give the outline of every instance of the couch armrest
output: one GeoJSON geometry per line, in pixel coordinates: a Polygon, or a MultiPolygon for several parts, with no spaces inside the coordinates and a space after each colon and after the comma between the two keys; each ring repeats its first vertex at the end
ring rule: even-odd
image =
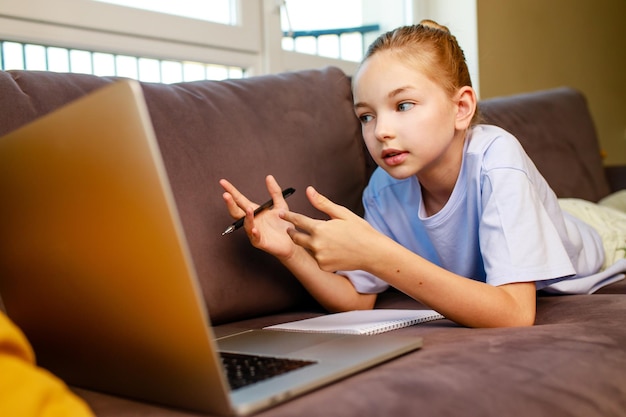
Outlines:
{"type": "Polygon", "coordinates": [[[618,191],[619,190],[626,189],[626,165],[614,165],[612,166],[605,166],[605,171],[608,183],[612,192],[618,191]]]}

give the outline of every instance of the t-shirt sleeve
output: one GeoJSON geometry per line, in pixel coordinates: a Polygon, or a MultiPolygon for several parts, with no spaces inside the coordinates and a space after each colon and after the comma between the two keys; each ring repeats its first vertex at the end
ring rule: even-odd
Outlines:
{"type": "Polygon", "coordinates": [[[545,207],[531,179],[524,170],[508,167],[497,167],[486,172],[482,186],[482,204],[483,208],[479,228],[479,240],[488,284],[499,285],[516,282],[537,282],[538,289],[559,279],[576,274],[575,270],[558,232],[554,217],[558,217],[559,213],[549,213],[549,208],[545,207]]]}

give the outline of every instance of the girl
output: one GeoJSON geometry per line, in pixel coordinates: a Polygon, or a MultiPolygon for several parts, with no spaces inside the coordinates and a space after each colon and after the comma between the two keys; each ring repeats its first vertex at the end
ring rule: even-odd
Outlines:
{"type": "Polygon", "coordinates": [[[354,106],[368,150],[378,165],[363,196],[365,220],[335,204],[309,186],[305,193],[313,206],[331,217],[328,221],[315,220],[289,211],[276,180],[270,176],[265,180],[276,209],[254,218],[254,205],[226,180],[221,180],[227,209],[234,218],[246,215],[244,227],[252,244],[276,256],[327,310],[338,311],[373,308],[378,294],[391,285],[463,326],[481,327],[533,325],[535,318],[536,290],[569,278],[585,277],[597,273],[604,261],[602,241],[593,228],[560,210],[557,198],[512,135],[494,126],[477,124],[477,102],[462,51],[448,29],[428,20],[418,25],[403,27],[382,35],[370,47],[353,80],[354,106]]]}

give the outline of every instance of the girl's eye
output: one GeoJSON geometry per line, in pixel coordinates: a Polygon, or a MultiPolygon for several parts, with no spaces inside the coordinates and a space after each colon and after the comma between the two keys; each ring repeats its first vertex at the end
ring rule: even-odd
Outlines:
{"type": "Polygon", "coordinates": [[[363,123],[367,123],[373,119],[373,116],[368,114],[365,114],[358,117],[362,124],[363,123]]]}
{"type": "Polygon", "coordinates": [[[413,103],[407,102],[403,102],[405,103],[400,103],[397,107],[398,111],[402,112],[410,110],[414,105],[413,103]]]}

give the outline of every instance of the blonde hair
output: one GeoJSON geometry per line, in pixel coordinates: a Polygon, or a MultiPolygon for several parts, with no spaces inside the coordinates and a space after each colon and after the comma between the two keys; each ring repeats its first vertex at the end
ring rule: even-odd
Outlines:
{"type": "MultiPolygon", "coordinates": [[[[416,25],[403,26],[383,34],[376,39],[368,48],[363,59],[362,64],[375,54],[382,51],[388,51],[406,60],[410,65],[414,65],[430,79],[438,84],[452,97],[461,88],[465,86],[473,87],[464,54],[456,39],[450,32],[448,28],[426,18],[416,25]]],[[[479,116],[477,111],[473,119],[474,123],[478,120],[479,116]]]]}

